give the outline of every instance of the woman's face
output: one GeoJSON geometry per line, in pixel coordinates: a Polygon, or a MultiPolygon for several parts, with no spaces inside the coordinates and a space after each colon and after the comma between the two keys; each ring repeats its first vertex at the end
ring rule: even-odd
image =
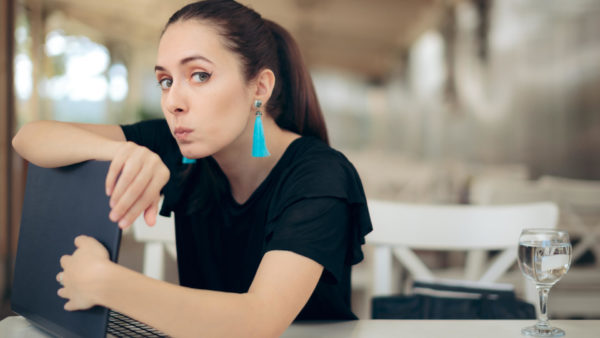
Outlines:
{"type": "Polygon", "coordinates": [[[155,71],[156,77],[162,91],[161,106],[171,131],[176,140],[183,155],[189,158],[199,158],[211,155],[222,150],[236,141],[243,141],[244,132],[248,126],[252,112],[253,96],[243,76],[239,57],[224,46],[221,35],[210,25],[196,20],[188,20],[171,24],[166,30],[160,40],[155,71]]]}

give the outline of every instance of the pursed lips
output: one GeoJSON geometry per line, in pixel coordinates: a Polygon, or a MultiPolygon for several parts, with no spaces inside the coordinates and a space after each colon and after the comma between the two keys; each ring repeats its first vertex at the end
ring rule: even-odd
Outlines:
{"type": "Polygon", "coordinates": [[[177,140],[179,140],[184,141],[188,135],[192,133],[193,131],[193,129],[181,127],[178,127],[174,129],[174,135],[177,140]]]}

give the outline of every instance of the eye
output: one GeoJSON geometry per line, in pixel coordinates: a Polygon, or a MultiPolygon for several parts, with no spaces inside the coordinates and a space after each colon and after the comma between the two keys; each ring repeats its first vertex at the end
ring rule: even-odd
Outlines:
{"type": "Polygon", "coordinates": [[[211,76],[211,74],[206,72],[196,72],[192,74],[192,79],[196,82],[206,82],[211,76]]]}
{"type": "Polygon", "coordinates": [[[165,90],[171,87],[172,85],[172,80],[168,78],[164,78],[158,81],[158,85],[160,86],[162,90],[165,90]]]}

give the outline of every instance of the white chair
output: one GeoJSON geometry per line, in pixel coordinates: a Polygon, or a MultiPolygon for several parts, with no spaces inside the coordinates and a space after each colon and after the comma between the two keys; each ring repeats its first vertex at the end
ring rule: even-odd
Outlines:
{"type": "Polygon", "coordinates": [[[558,226],[568,231],[572,240],[578,241],[573,248],[572,262],[574,262],[589,250],[593,251],[595,258],[594,264],[572,264],[569,273],[558,282],[552,289],[552,295],[549,306],[552,316],[562,318],[582,317],[587,318],[598,318],[600,314],[600,181],[595,181],[572,179],[553,176],[543,176],[538,181],[516,180],[501,180],[477,179],[473,181],[470,190],[470,202],[477,204],[502,204],[552,200],[559,206],[560,214],[558,226]]]}
{"type": "Polygon", "coordinates": [[[576,238],[581,241],[574,246],[572,255],[574,261],[580,258],[586,251],[591,250],[595,258],[595,267],[600,269],[600,181],[572,179],[553,176],[544,176],[539,179],[540,186],[553,192],[557,202],[561,210],[560,226],[568,230],[572,238],[576,238]]]}
{"type": "Polygon", "coordinates": [[[173,217],[165,217],[158,215],[155,225],[151,227],[146,224],[143,215],[135,220],[132,227],[135,241],[144,243],[143,273],[148,276],[160,280],[164,280],[165,260],[165,255],[167,254],[176,259],[175,232],[174,221],[173,217]]]}
{"type": "Polygon", "coordinates": [[[477,176],[470,182],[469,189],[469,203],[479,205],[502,204],[516,204],[549,201],[555,201],[556,197],[552,191],[546,187],[541,186],[539,182],[525,179],[520,179],[501,177],[477,176]]]}
{"type": "MultiPolygon", "coordinates": [[[[374,278],[373,295],[389,295],[394,293],[394,275],[392,262],[395,257],[415,279],[430,280],[435,279],[435,272],[424,263],[413,250],[419,250],[483,252],[490,250],[502,250],[489,264],[488,270],[482,271],[487,259],[486,255],[476,255],[467,257],[463,279],[488,283],[495,282],[516,262],[519,235],[523,228],[552,228],[556,226],[558,215],[558,207],[552,203],[540,203],[504,206],[440,205],[417,205],[383,201],[369,200],[369,208],[374,230],[367,237],[367,243],[375,246],[374,261],[374,278]]],[[[537,296],[528,288],[524,298],[533,303],[537,296]]]]}
{"type": "Polygon", "coordinates": [[[471,184],[469,194],[471,203],[480,205],[501,204],[507,204],[543,201],[552,201],[558,204],[560,211],[559,227],[569,231],[571,238],[581,240],[573,249],[573,261],[579,259],[586,251],[591,250],[596,258],[596,267],[600,268],[600,181],[594,181],[571,179],[553,176],[543,176],[538,181],[518,180],[501,180],[486,178],[477,178],[471,184]]]}

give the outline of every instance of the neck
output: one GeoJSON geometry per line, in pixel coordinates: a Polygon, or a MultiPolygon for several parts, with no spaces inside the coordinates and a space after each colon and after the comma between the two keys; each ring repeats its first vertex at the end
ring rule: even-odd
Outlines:
{"type": "Polygon", "coordinates": [[[263,116],[263,125],[267,147],[271,155],[263,158],[251,157],[251,148],[253,133],[253,121],[251,121],[243,134],[227,148],[213,155],[213,156],[228,179],[234,199],[240,204],[246,201],[264,180],[269,174],[281,157],[291,142],[300,136],[299,135],[282,129],[271,118],[265,114],[263,116]]]}

